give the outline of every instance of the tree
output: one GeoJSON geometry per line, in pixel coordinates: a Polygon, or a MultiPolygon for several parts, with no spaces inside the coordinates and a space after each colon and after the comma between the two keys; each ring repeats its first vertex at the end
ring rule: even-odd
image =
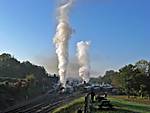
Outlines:
{"type": "Polygon", "coordinates": [[[150,66],[150,63],[148,61],[144,60],[139,60],[141,61],[136,62],[135,67],[136,65],[136,69],[137,67],[142,73],[146,73],[147,74],[150,69],[149,70],[150,66]]]}
{"type": "Polygon", "coordinates": [[[115,77],[113,78],[116,79],[112,81],[114,81],[118,84],[115,84],[119,86],[120,89],[121,87],[122,92],[128,95],[129,97],[131,94],[135,94],[136,91],[135,90],[136,85],[135,84],[135,80],[134,82],[137,73],[139,73],[139,72],[135,67],[134,65],[131,64],[127,65],[120,69],[118,75],[115,77]]]}
{"type": "Polygon", "coordinates": [[[110,84],[112,84],[112,81],[113,77],[118,73],[113,70],[108,70],[110,71],[106,71],[105,75],[102,77],[102,81],[105,83],[110,84]]]}

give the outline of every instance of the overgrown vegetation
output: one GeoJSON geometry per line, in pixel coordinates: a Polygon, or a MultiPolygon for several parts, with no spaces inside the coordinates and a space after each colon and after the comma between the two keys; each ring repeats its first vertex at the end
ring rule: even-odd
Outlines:
{"type": "Polygon", "coordinates": [[[39,95],[46,92],[47,91],[52,88],[54,84],[58,81],[58,78],[56,76],[50,77],[43,67],[34,65],[27,61],[22,63],[20,62],[9,54],[3,53],[5,54],[0,55],[0,104],[1,104],[0,108],[1,110],[6,108],[19,102],[27,100],[34,98],[39,95]]]}

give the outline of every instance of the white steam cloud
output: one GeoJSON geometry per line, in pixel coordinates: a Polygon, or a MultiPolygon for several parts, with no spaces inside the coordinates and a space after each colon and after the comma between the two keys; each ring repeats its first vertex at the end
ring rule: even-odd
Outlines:
{"type": "Polygon", "coordinates": [[[58,59],[58,68],[59,72],[58,72],[60,77],[60,81],[63,87],[65,87],[66,81],[66,74],[68,62],[68,45],[70,37],[71,37],[72,31],[71,27],[69,25],[69,20],[68,15],[73,2],[73,0],[62,0],[63,4],[61,4],[58,8],[58,13],[57,17],[58,23],[56,30],[56,33],[53,40],[54,43],[56,48],[56,52],[58,59]]]}
{"type": "Polygon", "coordinates": [[[89,54],[89,50],[90,42],[85,41],[87,42],[80,41],[82,42],[78,42],[77,45],[77,54],[79,65],[80,66],[79,69],[79,75],[82,79],[84,83],[85,80],[86,83],[89,82],[90,76],[90,63],[89,54]]]}

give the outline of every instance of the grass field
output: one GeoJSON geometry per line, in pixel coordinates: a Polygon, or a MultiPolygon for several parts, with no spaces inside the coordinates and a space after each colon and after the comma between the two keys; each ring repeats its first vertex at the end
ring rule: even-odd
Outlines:
{"type": "Polygon", "coordinates": [[[138,99],[135,99],[135,102],[133,102],[134,100],[133,99],[129,99],[127,100],[124,98],[117,97],[119,98],[115,97],[111,97],[110,100],[111,100],[113,105],[117,108],[121,110],[126,110],[130,113],[135,113],[133,112],[138,113],[150,113],[150,104],[142,104],[146,101],[144,99],[143,102],[140,98],[138,102],[138,99]]]}
{"type": "MultiPolygon", "coordinates": [[[[132,98],[129,99],[125,96],[112,96],[114,97],[110,97],[109,99],[114,106],[113,110],[109,110],[105,109],[101,110],[97,109],[94,109],[92,113],[150,113],[150,100],[137,98],[138,99],[132,98]]],[[[82,108],[83,108],[84,98],[82,98],[84,97],[80,98],[76,100],[72,101],[72,102],[57,109],[52,113],[77,113],[77,109],[82,108]]]]}

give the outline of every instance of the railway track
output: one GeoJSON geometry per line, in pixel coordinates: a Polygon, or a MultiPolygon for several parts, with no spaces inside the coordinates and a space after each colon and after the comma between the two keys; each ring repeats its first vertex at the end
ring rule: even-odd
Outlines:
{"type": "Polygon", "coordinates": [[[45,98],[44,96],[42,100],[41,98],[41,101],[30,103],[29,104],[18,107],[14,108],[16,109],[12,109],[2,112],[5,113],[51,113],[52,111],[53,110],[58,107],[62,105],[63,104],[67,103],[74,99],[84,95],[84,93],[78,92],[79,93],[69,94],[62,94],[48,95],[50,94],[45,95],[45,98]]]}

